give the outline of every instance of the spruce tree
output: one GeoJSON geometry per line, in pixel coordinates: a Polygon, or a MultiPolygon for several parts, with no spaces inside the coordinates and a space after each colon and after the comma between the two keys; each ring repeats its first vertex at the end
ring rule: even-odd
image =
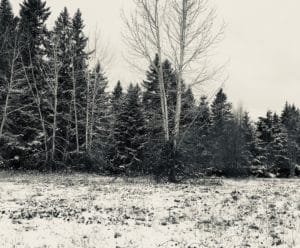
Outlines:
{"type": "Polygon", "coordinates": [[[195,105],[195,101],[192,89],[191,87],[187,87],[189,88],[187,90],[183,92],[182,99],[182,107],[181,122],[183,133],[185,129],[186,128],[192,123],[192,122],[195,116],[196,107],[195,105]]]}
{"type": "Polygon", "coordinates": [[[117,84],[114,89],[112,93],[111,99],[112,109],[113,114],[117,114],[120,111],[122,103],[121,102],[123,98],[124,94],[123,93],[123,88],[120,81],[118,81],[117,84]]]}
{"type": "Polygon", "coordinates": [[[196,118],[192,127],[191,127],[184,140],[184,148],[187,149],[185,159],[190,161],[196,171],[201,171],[209,166],[211,162],[210,139],[211,139],[210,135],[211,117],[209,103],[206,96],[201,96],[199,104],[196,109],[193,118],[197,117],[196,118]]]}
{"type": "Polygon", "coordinates": [[[289,155],[288,138],[288,134],[286,128],[284,128],[278,115],[275,113],[273,116],[273,139],[270,145],[272,153],[273,167],[271,171],[275,174],[282,176],[288,176],[290,172],[290,160],[289,155]]]}
{"type": "MultiPolygon", "coordinates": [[[[146,74],[146,80],[143,81],[142,86],[144,90],[142,99],[145,119],[147,130],[147,148],[145,154],[146,160],[149,170],[156,170],[161,164],[161,160],[157,154],[159,154],[163,148],[164,144],[163,133],[162,115],[159,83],[158,76],[156,69],[159,65],[158,55],[156,55],[153,61],[154,66],[151,64],[146,74]]],[[[174,115],[175,105],[172,106],[171,102],[171,95],[174,97],[174,91],[172,95],[169,90],[171,84],[176,85],[175,75],[171,66],[170,62],[166,60],[162,64],[165,87],[167,96],[169,116],[169,125],[172,125],[173,120],[172,119],[174,115]]]]}
{"type": "Polygon", "coordinates": [[[211,151],[213,155],[213,159],[212,163],[213,167],[218,168],[223,170],[228,169],[232,166],[231,161],[232,163],[232,157],[230,143],[232,123],[233,122],[232,105],[227,101],[227,97],[223,90],[224,89],[220,89],[215,98],[211,106],[211,119],[212,123],[210,133],[211,131],[212,139],[211,151]]]}
{"type": "Polygon", "coordinates": [[[270,144],[273,140],[273,113],[269,110],[266,115],[266,117],[260,117],[258,122],[257,123],[257,129],[258,147],[257,145],[258,150],[258,154],[257,159],[260,163],[262,166],[262,171],[266,171],[267,170],[273,166],[272,155],[270,144]]]}
{"type": "Polygon", "coordinates": [[[244,112],[242,119],[241,126],[242,135],[244,140],[243,160],[243,162],[245,166],[250,167],[253,165],[253,161],[256,155],[257,150],[256,146],[256,142],[255,129],[250,119],[249,114],[248,112],[244,112]]]}
{"type": "Polygon", "coordinates": [[[141,172],[144,170],[143,165],[143,155],[145,139],[145,135],[146,133],[144,119],[141,106],[140,97],[140,89],[138,85],[134,86],[130,84],[125,98],[122,105],[121,111],[117,114],[114,129],[115,153],[112,161],[113,165],[114,171],[118,173],[124,173],[129,174],[141,172]]]}
{"type": "MultiPolygon", "coordinates": [[[[71,31],[72,35],[72,42],[71,40],[72,48],[72,52],[71,56],[72,60],[72,68],[74,75],[73,75],[75,82],[74,81],[75,86],[73,90],[75,90],[75,99],[77,108],[72,110],[76,112],[78,125],[79,139],[80,145],[85,142],[85,125],[87,101],[90,101],[87,98],[87,94],[90,94],[87,91],[87,80],[86,76],[88,55],[86,51],[88,38],[84,35],[84,24],[80,10],[78,9],[75,14],[72,20],[72,27],[71,31]]],[[[76,118],[73,116],[74,122],[76,118]]],[[[75,113],[72,114],[75,115],[75,113]]]]}
{"type": "Polygon", "coordinates": [[[101,66],[99,61],[92,72],[91,77],[91,90],[89,99],[91,99],[91,105],[89,110],[91,114],[90,115],[90,132],[89,130],[91,146],[90,148],[92,151],[96,151],[102,153],[104,158],[107,148],[107,144],[109,141],[111,116],[109,112],[109,96],[106,91],[108,83],[107,79],[101,66]]]}
{"type": "MultiPolygon", "coordinates": [[[[14,16],[10,2],[7,0],[2,0],[0,4],[0,60],[0,88],[1,92],[5,91],[5,83],[9,80],[10,68],[10,61],[13,53],[12,49],[14,45],[15,41],[15,37],[17,37],[14,32],[16,29],[16,20],[17,20],[14,16]]],[[[4,96],[1,94],[1,98],[4,96]]]]}
{"type": "Polygon", "coordinates": [[[0,112],[1,110],[0,117],[3,112],[3,108],[5,104],[6,97],[9,91],[8,86],[10,79],[11,70],[12,62],[14,54],[14,45],[16,45],[17,37],[14,33],[16,29],[16,19],[14,16],[10,2],[7,0],[2,0],[0,4],[0,107],[1,105],[0,112]]]}
{"type": "MultiPolygon", "coordinates": [[[[160,93],[158,77],[158,73],[157,73],[155,68],[151,65],[146,73],[146,80],[143,81],[142,86],[144,88],[143,97],[143,106],[146,112],[160,112],[161,107],[160,104],[160,93]]],[[[159,59],[157,53],[154,60],[153,59],[153,64],[158,67],[159,59]]]]}
{"type": "Polygon", "coordinates": [[[231,134],[228,138],[229,142],[229,151],[231,151],[231,162],[232,168],[231,175],[238,176],[244,176],[249,175],[253,163],[255,147],[255,137],[254,130],[250,121],[249,116],[247,112],[243,112],[242,108],[239,108],[235,113],[234,120],[230,129],[231,134]]]}
{"type": "Polygon", "coordinates": [[[296,164],[300,162],[299,156],[298,156],[300,149],[300,113],[299,109],[294,106],[296,105],[293,105],[286,103],[283,111],[281,115],[281,121],[283,125],[287,132],[288,138],[288,151],[290,162],[290,175],[293,176],[295,175],[296,164]]]}
{"type": "Polygon", "coordinates": [[[275,112],[274,114],[270,111],[268,111],[266,117],[260,117],[259,121],[257,124],[257,130],[259,141],[258,145],[259,151],[259,156],[256,158],[260,160],[262,167],[263,172],[265,176],[267,172],[271,172],[277,175],[285,175],[289,174],[290,164],[288,134],[286,128],[283,126],[279,117],[275,112]]]}
{"type": "Polygon", "coordinates": [[[72,77],[72,48],[71,44],[72,38],[72,25],[70,16],[67,8],[65,8],[60,14],[55,22],[51,37],[50,44],[50,54],[53,53],[52,49],[56,49],[57,59],[59,64],[58,79],[58,88],[57,119],[58,130],[57,135],[58,137],[57,142],[58,142],[57,146],[60,152],[59,151],[60,156],[56,159],[65,161],[69,156],[69,151],[75,150],[74,145],[75,141],[71,143],[72,136],[74,133],[73,118],[72,90],[73,90],[72,77]]]}
{"type": "Polygon", "coordinates": [[[20,20],[19,24],[20,40],[20,45],[22,57],[25,66],[29,66],[31,63],[36,66],[37,60],[42,58],[45,53],[45,49],[44,49],[47,31],[46,26],[46,22],[50,14],[50,8],[46,6],[46,1],[38,0],[25,0],[20,6],[20,20]]]}

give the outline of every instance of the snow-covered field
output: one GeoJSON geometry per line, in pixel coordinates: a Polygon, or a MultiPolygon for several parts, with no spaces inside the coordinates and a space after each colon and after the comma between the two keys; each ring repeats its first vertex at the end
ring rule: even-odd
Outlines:
{"type": "Polygon", "coordinates": [[[295,179],[291,180],[226,180],[202,181],[197,184],[157,184],[145,179],[125,180],[89,175],[10,175],[6,173],[0,173],[0,247],[109,247],[183,247],[187,248],[198,247],[300,247],[300,180],[295,179]]]}

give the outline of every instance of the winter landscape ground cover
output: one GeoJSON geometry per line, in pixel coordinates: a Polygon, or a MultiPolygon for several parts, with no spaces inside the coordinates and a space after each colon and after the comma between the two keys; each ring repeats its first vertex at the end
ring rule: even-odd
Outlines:
{"type": "Polygon", "coordinates": [[[32,175],[0,173],[0,247],[184,247],[300,247],[300,180],[294,179],[270,179],[232,180],[228,179],[216,180],[202,180],[197,183],[169,184],[158,184],[146,179],[120,179],[83,174],[69,175],[32,175]]]}

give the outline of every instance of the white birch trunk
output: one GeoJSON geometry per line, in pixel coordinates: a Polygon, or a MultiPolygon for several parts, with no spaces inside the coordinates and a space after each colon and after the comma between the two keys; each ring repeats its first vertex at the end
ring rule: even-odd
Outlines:
{"type": "Polygon", "coordinates": [[[180,49],[179,62],[177,75],[177,79],[176,106],[175,119],[174,140],[174,149],[177,149],[177,145],[179,140],[180,130],[180,124],[182,105],[182,89],[183,71],[183,67],[185,51],[186,28],[187,16],[187,0],[182,0],[182,13],[180,27],[180,49]]]}
{"type": "Polygon", "coordinates": [[[75,72],[74,63],[74,59],[72,56],[72,74],[73,92],[72,91],[73,103],[74,114],[75,122],[75,127],[76,145],[76,152],[78,155],[79,151],[79,141],[78,124],[77,108],[76,97],[76,85],[75,72]]]}

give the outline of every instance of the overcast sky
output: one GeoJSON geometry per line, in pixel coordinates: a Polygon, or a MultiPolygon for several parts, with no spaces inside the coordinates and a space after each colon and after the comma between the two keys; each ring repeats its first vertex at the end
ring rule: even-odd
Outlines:
{"type": "MultiPolygon", "coordinates": [[[[212,0],[218,11],[218,16],[226,22],[225,38],[218,48],[218,56],[225,61],[229,61],[226,71],[229,77],[224,86],[229,98],[235,105],[242,103],[245,109],[249,111],[253,117],[264,115],[267,109],[280,112],[286,100],[300,107],[300,12],[300,0],[212,0]]],[[[96,26],[101,30],[102,40],[108,43],[115,59],[107,73],[112,85],[120,78],[125,84],[131,81],[136,82],[137,75],[128,69],[127,65],[123,60],[121,54],[127,53],[122,43],[121,34],[123,26],[119,11],[123,8],[127,10],[132,9],[132,0],[47,0],[47,4],[51,7],[52,15],[49,21],[51,25],[65,5],[67,6],[72,15],[78,7],[82,11],[86,26],[86,31],[93,33],[96,26]]],[[[18,11],[21,0],[12,0],[14,11],[18,11]]]]}

